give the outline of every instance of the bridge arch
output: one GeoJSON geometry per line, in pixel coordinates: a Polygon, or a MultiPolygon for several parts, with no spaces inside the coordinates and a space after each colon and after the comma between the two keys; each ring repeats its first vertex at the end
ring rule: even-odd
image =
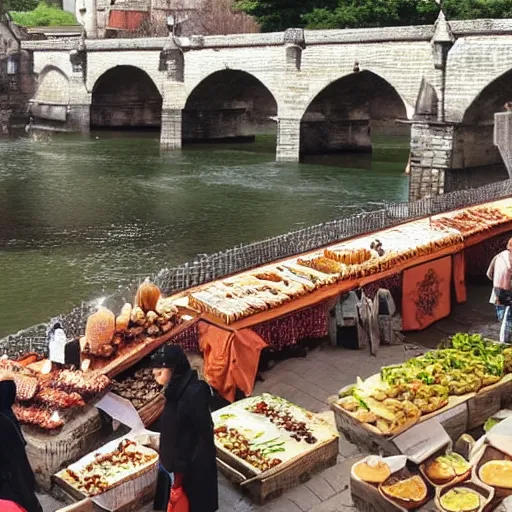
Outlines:
{"type": "Polygon", "coordinates": [[[500,154],[494,143],[494,113],[504,111],[504,103],[512,100],[512,69],[509,69],[494,79],[479,91],[463,113],[461,123],[457,126],[454,147],[453,168],[465,171],[452,173],[451,179],[456,180],[453,187],[472,187],[507,178],[508,176],[500,154]],[[485,172],[478,171],[485,166],[485,172]]]}
{"type": "Polygon", "coordinates": [[[301,119],[300,136],[301,153],[304,154],[348,151],[371,152],[371,136],[373,132],[407,136],[410,132],[409,126],[397,124],[396,119],[408,119],[408,105],[394,87],[386,80],[374,72],[365,70],[359,72],[355,72],[332,81],[313,97],[309,99],[301,119]]]}
{"type": "Polygon", "coordinates": [[[267,85],[251,73],[236,69],[223,69],[212,73],[201,80],[189,93],[183,111],[183,142],[232,140],[247,141],[254,140],[257,134],[268,133],[276,134],[276,124],[275,119],[278,112],[278,105],[275,96],[267,85]]]}
{"type": "Polygon", "coordinates": [[[162,103],[162,97],[157,86],[149,75],[141,68],[129,65],[119,65],[109,69],[97,79],[92,89],[92,97],[90,115],[91,128],[100,129],[159,129],[161,125],[162,103]]]}
{"type": "Polygon", "coordinates": [[[37,102],[44,103],[53,103],[57,104],[68,105],[70,97],[69,90],[69,80],[67,76],[62,70],[57,67],[52,65],[48,65],[43,68],[39,74],[37,89],[34,98],[37,102]]]}

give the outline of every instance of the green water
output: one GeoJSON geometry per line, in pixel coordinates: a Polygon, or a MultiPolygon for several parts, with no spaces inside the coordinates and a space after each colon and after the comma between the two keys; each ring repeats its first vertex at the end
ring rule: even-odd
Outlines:
{"type": "Polygon", "coordinates": [[[135,276],[145,276],[162,268],[189,260],[199,253],[208,253],[365,210],[378,208],[384,201],[407,200],[408,178],[403,175],[408,156],[408,139],[388,137],[374,140],[374,155],[344,155],[309,158],[302,164],[279,164],[274,161],[275,138],[262,136],[253,144],[191,146],[180,152],[161,152],[156,134],[125,134],[102,132],[91,136],[59,135],[46,142],[27,139],[0,140],[0,337],[46,320],[51,316],[68,310],[81,301],[103,295],[128,282],[135,276]]]}

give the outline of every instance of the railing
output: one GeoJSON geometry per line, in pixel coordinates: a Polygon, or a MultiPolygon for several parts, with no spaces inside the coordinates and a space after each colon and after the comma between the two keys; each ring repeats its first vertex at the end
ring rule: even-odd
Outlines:
{"type": "MultiPolygon", "coordinates": [[[[505,180],[474,189],[463,190],[409,203],[389,203],[382,209],[341,219],[337,219],[265,240],[232,248],[225,251],[209,255],[204,254],[196,256],[194,260],[173,268],[165,268],[150,278],[161,288],[164,293],[168,295],[239,272],[277,260],[289,257],[362,234],[369,233],[401,224],[408,221],[426,217],[455,209],[512,196],[512,180],[505,180]]],[[[6,353],[11,356],[31,351],[46,352],[47,348],[46,334],[47,326],[58,319],[69,337],[80,336],[85,330],[86,319],[98,304],[97,300],[83,303],[67,314],[51,319],[48,324],[40,324],[6,337],[0,340],[0,355],[6,353]]],[[[141,281],[137,280],[128,287],[105,298],[102,304],[118,312],[124,302],[131,302],[141,281]]]]}

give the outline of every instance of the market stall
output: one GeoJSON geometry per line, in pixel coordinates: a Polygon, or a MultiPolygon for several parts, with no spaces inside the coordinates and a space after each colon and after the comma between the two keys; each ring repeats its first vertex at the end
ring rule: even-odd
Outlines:
{"type": "Polygon", "coordinates": [[[330,400],[331,408],[335,412],[338,429],[351,441],[373,452],[380,450],[389,455],[400,454],[400,435],[415,425],[433,420],[443,425],[453,441],[468,430],[481,426],[491,414],[508,405],[512,391],[512,348],[483,339],[480,335],[457,334],[453,337],[446,347],[430,352],[401,364],[382,368],[379,374],[342,389],[338,396],[330,400]]]}
{"type": "Polygon", "coordinates": [[[494,511],[512,497],[512,417],[491,428],[477,443],[472,443],[468,452],[464,454],[455,451],[451,443],[441,446],[432,442],[430,453],[414,461],[406,456],[379,457],[371,456],[353,465],[350,477],[351,496],[357,509],[366,512],[392,512],[408,510],[430,510],[435,509],[441,512],[469,512],[494,511]]]}
{"type": "Polygon", "coordinates": [[[305,410],[281,398],[267,394],[260,396],[247,398],[213,413],[218,467],[230,480],[249,493],[260,504],[275,498],[291,487],[298,485],[314,473],[336,464],[338,452],[338,434],[334,426],[321,417],[305,410]]]}

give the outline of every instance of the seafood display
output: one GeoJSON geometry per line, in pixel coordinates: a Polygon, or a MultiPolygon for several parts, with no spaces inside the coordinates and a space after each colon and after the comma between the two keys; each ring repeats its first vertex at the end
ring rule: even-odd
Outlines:
{"type": "Polygon", "coordinates": [[[378,433],[389,435],[396,434],[411,426],[423,415],[431,414],[446,406],[450,395],[459,396],[478,391],[484,387],[497,383],[510,369],[505,364],[506,357],[510,357],[509,348],[485,339],[481,335],[460,333],[453,336],[446,347],[435,350],[401,364],[382,368],[380,375],[372,377],[366,381],[359,379],[356,385],[341,390],[336,404],[357,420],[378,433]]]}
{"type": "Polygon", "coordinates": [[[84,407],[87,402],[99,398],[109,390],[111,382],[108,377],[91,373],[85,373],[79,370],[59,369],[46,360],[39,357],[41,364],[32,358],[26,367],[19,362],[6,359],[0,360],[0,371],[6,371],[10,374],[16,385],[16,403],[14,408],[15,414],[21,424],[31,425],[46,430],[56,430],[65,424],[67,415],[73,410],[84,407]]]}
{"type": "Polygon", "coordinates": [[[112,391],[123,398],[130,400],[136,409],[140,409],[141,408],[161,393],[163,388],[157,384],[150,368],[145,368],[136,371],[132,377],[129,377],[121,381],[114,380],[113,382],[112,391]]]}
{"type": "Polygon", "coordinates": [[[14,403],[13,411],[20,424],[35,426],[48,431],[56,430],[60,428],[64,425],[64,422],[57,412],[51,412],[46,408],[38,407],[33,405],[31,406],[24,407],[14,403]]]}
{"type": "Polygon", "coordinates": [[[103,375],[99,375],[80,372],[67,370],[61,370],[50,383],[50,387],[70,393],[79,393],[82,397],[87,398],[107,392],[110,386],[111,382],[109,378],[103,375]]]}
{"type": "Polygon", "coordinates": [[[123,439],[115,449],[106,451],[104,446],[103,451],[87,457],[55,475],[87,496],[96,496],[119,485],[124,481],[152,465],[157,463],[158,454],[150,449],[139,445],[128,439],[123,439]]]}
{"type": "Polygon", "coordinates": [[[149,337],[156,338],[168,332],[181,321],[176,307],[171,299],[162,297],[161,293],[157,286],[152,283],[145,282],[140,285],[134,300],[134,305],[127,303],[122,307],[120,314],[116,317],[114,313],[106,308],[102,307],[88,318],[84,336],[79,340],[82,354],[99,358],[108,359],[114,356],[122,346],[128,345],[143,337],[149,337]]]}
{"type": "Polygon", "coordinates": [[[264,394],[262,396],[247,398],[213,413],[215,440],[217,448],[241,461],[253,473],[263,472],[291,459],[304,454],[323,443],[336,439],[339,435],[327,422],[283,399],[272,395],[264,394]]]}

